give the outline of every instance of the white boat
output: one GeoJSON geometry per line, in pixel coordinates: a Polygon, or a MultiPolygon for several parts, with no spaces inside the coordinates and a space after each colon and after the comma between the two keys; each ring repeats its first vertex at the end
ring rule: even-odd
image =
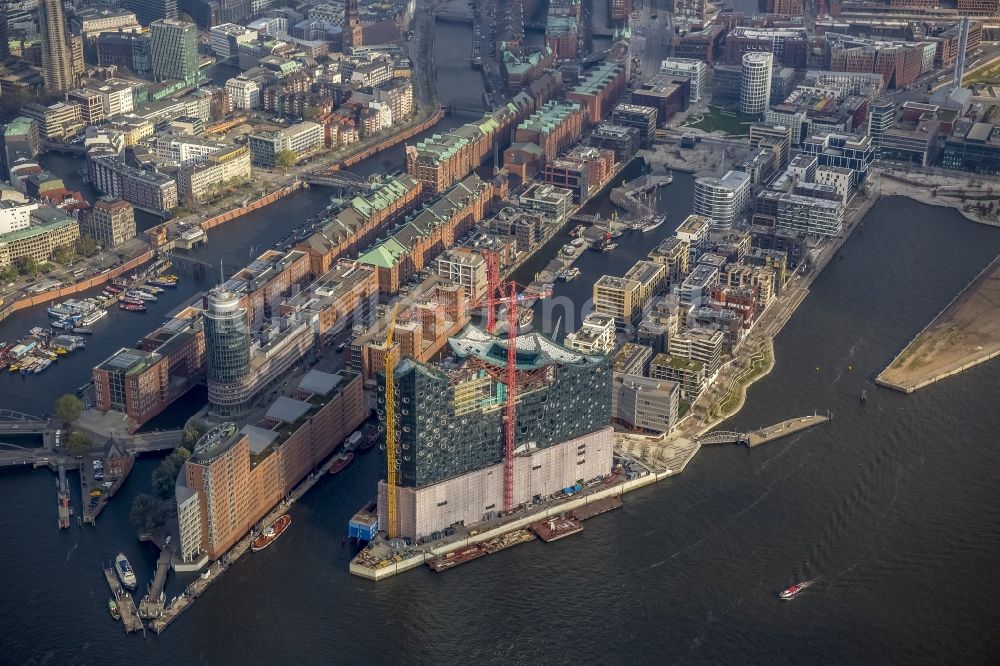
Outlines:
{"type": "Polygon", "coordinates": [[[126,556],[122,553],[118,553],[115,559],[115,570],[123,586],[130,590],[136,589],[137,581],[134,572],[126,556]]]}
{"type": "Polygon", "coordinates": [[[125,292],[126,296],[146,301],[155,301],[159,299],[154,295],[144,291],[136,289],[131,289],[125,292]]]}
{"type": "Polygon", "coordinates": [[[39,361],[39,363],[33,368],[33,373],[37,374],[48,368],[52,363],[51,359],[46,358],[39,361]]]}
{"type": "Polygon", "coordinates": [[[107,310],[103,309],[96,309],[82,318],[79,324],[83,327],[88,327],[95,323],[107,315],[107,310]]]}
{"type": "Polygon", "coordinates": [[[663,224],[666,220],[666,215],[661,214],[645,221],[641,227],[641,231],[645,233],[654,230],[663,224]]]}

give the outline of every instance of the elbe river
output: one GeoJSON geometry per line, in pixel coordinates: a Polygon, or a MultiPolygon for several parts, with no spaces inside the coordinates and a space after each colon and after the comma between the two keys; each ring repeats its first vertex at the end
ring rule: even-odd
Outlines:
{"type": "MultiPolygon", "coordinates": [[[[832,423],[752,451],[735,447],[705,449],[680,476],[626,496],[624,509],[588,521],[583,533],[555,544],[529,543],[439,575],[422,568],[377,584],[349,576],[346,568],[353,551],[342,543],[348,517],[373,495],[380,468],[378,454],[369,452],[340,474],[322,481],[292,509],[293,528],[269,550],[242,559],[160,636],[125,635],[106,613],[108,592],[99,565],[123,550],[136,568],[142,590],[152,576],[155,548],[138,542],[128,519],[130,500],[148,487],[157,458],[143,458],[95,528],[56,529],[54,479],[49,471],[0,472],[0,570],[5,589],[0,601],[0,664],[144,663],[148,664],[423,663],[996,663],[1000,657],[1000,565],[1000,413],[997,408],[1000,363],[993,361],[907,396],[876,388],[871,380],[920,329],[1000,251],[1000,231],[965,221],[956,212],[889,197],[878,204],[816,282],[809,296],[775,342],[776,368],[750,390],[746,408],[729,424],[738,429],[758,427],[818,410],[834,412],[832,423]],[[778,602],[777,591],[807,577],[818,583],[793,602],[778,602]]],[[[117,312],[86,350],[29,379],[0,376],[1,406],[43,414],[57,394],[86,382],[90,367],[118,347],[131,344],[187,296],[212,284],[184,284],[144,316],[117,312]]],[[[272,244],[327,204],[329,193],[314,188],[213,232],[202,257],[239,264],[272,244]]],[[[659,199],[671,222],[649,234],[626,234],[612,255],[586,254],[579,264],[585,275],[555,292],[584,301],[597,274],[620,273],[675,227],[690,209],[691,178],[679,174],[659,199]]],[[[0,323],[0,339],[11,340],[46,318],[43,307],[0,323]]],[[[441,24],[437,42],[461,48],[462,27],[441,24]]],[[[170,574],[167,596],[177,594],[191,577],[170,574]]]]}

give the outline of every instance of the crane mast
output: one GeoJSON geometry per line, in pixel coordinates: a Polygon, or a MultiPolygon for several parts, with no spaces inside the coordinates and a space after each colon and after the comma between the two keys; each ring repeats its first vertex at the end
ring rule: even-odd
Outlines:
{"type": "Polygon", "coordinates": [[[387,469],[386,474],[387,519],[386,532],[389,539],[397,538],[398,522],[397,516],[396,457],[395,400],[394,373],[394,366],[391,353],[397,310],[395,306],[390,317],[386,341],[384,359],[386,452],[387,469]]]}
{"type": "Polygon", "coordinates": [[[513,507],[513,492],[514,476],[513,472],[516,425],[516,383],[517,379],[516,364],[517,312],[517,297],[516,284],[511,281],[508,308],[508,336],[506,374],[506,390],[504,446],[503,458],[504,470],[504,512],[510,512],[513,507]]]}

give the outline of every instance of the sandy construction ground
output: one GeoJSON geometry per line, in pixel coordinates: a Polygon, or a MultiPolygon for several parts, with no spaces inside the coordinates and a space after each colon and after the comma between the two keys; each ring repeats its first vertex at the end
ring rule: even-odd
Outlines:
{"type": "Polygon", "coordinates": [[[905,348],[879,377],[881,381],[898,389],[909,392],[935,380],[954,373],[1000,352],[1000,256],[983,273],[960,294],[913,342],[905,348]]]}

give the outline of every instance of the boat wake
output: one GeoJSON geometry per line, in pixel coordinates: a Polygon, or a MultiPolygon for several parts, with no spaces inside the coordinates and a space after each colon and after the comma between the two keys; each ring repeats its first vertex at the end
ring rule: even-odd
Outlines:
{"type": "Polygon", "coordinates": [[[68,550],[65,561],[67,563],[70,561],[71,557],[78,547],[79,546],[79,542],[73,544],[71,548],[68,550]]]}

